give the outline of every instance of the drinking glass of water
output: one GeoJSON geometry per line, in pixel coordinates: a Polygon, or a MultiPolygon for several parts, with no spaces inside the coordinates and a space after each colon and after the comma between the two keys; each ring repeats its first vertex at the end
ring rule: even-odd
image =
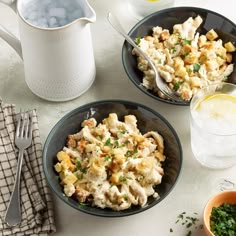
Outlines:
{"type": "Polygon", "coordinates": [[[213,84],[203,88],[192,98],[190,106],[191,120],[191,143],[192,151],[197,160],[203,165],[207,167],[216,169],[227,168],[236,165],[236,146],[235,142],[236,138],[236,85],[228,83],[219,83],[217,84],[213,84]]]}
{"type": "Polygon", "coordinates": [[[128,7],[132,15],[136,17],[137,19],[141,19],[146,16],[156,11],[173,6],[175,1],[176,0],[126,0],[128,4],[128,7]]]}

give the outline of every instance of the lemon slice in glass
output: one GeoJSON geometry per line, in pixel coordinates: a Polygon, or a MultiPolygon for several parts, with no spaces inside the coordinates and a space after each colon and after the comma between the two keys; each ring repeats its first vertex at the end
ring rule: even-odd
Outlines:
{"type": "Polygon", "coordinates": [[[236,116],[236,96],[228,94],[218,93],[216,94],[207,95],[195,105],[195,110],[202,113],[207,114],[211,117],[214,118],[224,118],[226,115],[227,117],[230,115],[236,116]]]}

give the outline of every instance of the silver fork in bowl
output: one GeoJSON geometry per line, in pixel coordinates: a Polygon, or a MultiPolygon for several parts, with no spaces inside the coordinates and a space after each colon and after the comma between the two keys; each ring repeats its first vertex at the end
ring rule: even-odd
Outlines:
{"type": "Polygon", "coordinates": [[[110,23],[116,31],[122,35],[126,40],[129,43],[146,59],[149,65],[152,69],[154,72],[155,81],[158,88],[166,97],[172,100],[180,102],[184,104],[188,103],[175,94],[175,92],[171,90],[168,86],[163,80],[160,76],[155,65],[146,53],[138,46],[136,44],[132,38],[127,34],[121,25],[116,16],[115,16],[110,12],[109,11],[107,18],[110,23]]]}
{"type": "Polygon", "coordinates": [[[32,112],[26,111],[28,112],[20,112],[19,116],[17,120],[17,124],[15,138],[15,144],[16,146],[19,150],[18,158],[17,167],[15,178],[15,180],[9,203],[6,211],[4,219],[6,223],[10,226],[14,226],[20,223],[21,221],[21,216],[20,195],[20,180],[23,158],[24,154],[24,150],[30,146],[32,141],[32,112]]]}

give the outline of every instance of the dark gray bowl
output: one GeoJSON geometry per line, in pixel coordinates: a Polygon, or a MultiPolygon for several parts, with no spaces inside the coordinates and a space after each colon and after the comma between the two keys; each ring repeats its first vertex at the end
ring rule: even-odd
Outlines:
{"type": "MultiPolygon", "coordinates": [[[[225,42],[231,41],[236,45],[236,25],[231,21],[224,16],[212,11],[211,10],[193,7],[176,7],[170,8],[164,10],[158,11],[146,17],[137,23],[131,30],[128,34],[134,39],[138,37],[142,37],[146,35],[152,35],[152,28],[155,26],[160,26],[166,29],[169,29],[172,33],[173,26],[176,24],[182,23],[190,17],[195,17],[198,15],[202,16],[203,22],[197,31],[201,34],[204,34],[211,29],[214,29],[218,34],[221,39],[225,42]]],[[[166,103],[178,105],[189,105],[189,103],[185,104],[178,102],[163,99],[159,97],[154,93],[146,88],[141,84],[143,75],[142,72],[137,69],[137,57],[132,54],[132,46],[125,41],[122,50],[122,58],[124,69],[127,74],[129,79],[142,91],[146,94],[155,99],[166,103]]],[[[236,70],[235,68],[230,77],[228,82],[236,84],[236,70]]],[[[236,53],[233,53],[233,62],[235,65],[236,59],[236,53]]]]}
{"type": "Polygon", "coordinates": [[[43,152],[43,166],[46,178],[51,188],[61,200],[70,206],[76,209],[86,213],[98,216],[111,217],[117,217],[126,216],[138,213],[148,209],[161,202],[174,187],[179,176],[182,164],[182,148],[178,137],[175,131],[168,121],[158,113],[151,109],[142,105],[128,101],[114,100],[110,100],[106,101],[99,101],[82,106],[70,112],[66,115],[53,127],[46,140],[43,152]],[[132,114],[136,116],[138,121],[138,127],[142,133],[153,130],[157,131],[164,137],[165,145],[165,154],[167,158],[164,164],[164,169],[165,173],[161,184],[156,187],[156,189],[160,195],[160,199],[157,199],[150,197],[147,204],[143,207],[132,207],[129,209],[121,211],[115,211],[108,209],[101,209],[96,207],[86,206],[82,206],[76,201],[71,198],[66,197],[63,193],[63,190],[58,181],[57,174],[54,170],[53,166],[57,161],[56,155],[58,151],[62,149],[66,142],[68,134],[72,134],[78,132],[82,121],[91,117],[94,117],[99,123],[112,112],[116,112],[121,121],[124,115],[132,114]]]}

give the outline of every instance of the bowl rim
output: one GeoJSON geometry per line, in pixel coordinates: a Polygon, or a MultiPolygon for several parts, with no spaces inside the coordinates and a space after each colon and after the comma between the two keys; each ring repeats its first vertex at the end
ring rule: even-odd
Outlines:
{"type": "MultiPolygon", "coordinates": [[[[235,26],[235,30],[236,28],[236,24],[231,20],[225,16],[215,11],[206,8],[187,6],[178,6],[174,7],[171,7],[163,9],[160,10],[152,13],[146,16],[140,20],[129,30],[128,34],[129,36],[146,21],[156,15],[163,14],[161,13],[169,12],[177,10],[194,10],[205,11],[209,13],[211,13],[220,17],[231,23],[231,24],[235,26]]],[[[158,96],[156,96],[153,94],[147,89],[142,86],[142,83],[138,84],[137,84],[133,78],[128,72],[128,68],[125,62],[125,59],[126,45],[129,44],[125,39],[122,46],[122,63],[127,76],[135,86],[147,95],[155,99],[156,100],[163,102],[170,105],[188,106],[190,105],[190,101],[187,103],[183,103],[166,99],[163,99],[158,96]]]]}
{"type": "Polygon", "coordinates": [[[220,206],[222,203],[227,202],[231,203],[236,204],[236,189],[231,189],[233,190],[225,190],[215,194],[208,200],[204,208],[203,217],[203,222],[204,228],[207,233],[212,236],[214,236],[210,229],[210,217],[212,210],[213,206],[220,206]],[[233,200],[233,201],[230,200],[234,199],[233,200]],[[228,200],[229,198],[229,202],[228,200]],[[214,203],[215,201],[215,205],[214,203]]]}
{"type": "MultiPolygon", "coordinates": [[[[174,187],[177,183],[179,179],[182,168],[183,160],[183,152],[181,143],[178,134],[168,120],[158,112],[153,109],[148,107],[145,105],[135,102],[126,100],[116,99],[108,99],[106,100],[101,100],[90,102],[75,108],[60,118],[52,128],[49,133],[45,141],[43,148],[42,156],[43,162],[43,170],[48,184],[53,191],[59,199],[63,202],[77,210],[91,215],[105,217],[111,217],[111,218],[128,216],[136,214],[144,211],[154,206],[158,203],[162,201],[166,196],[170,194],[174,187]],[[178,174],[177,172],[176,178],[174,183],[166,193],[162,195],[160,199],[147,206],[141,207],[131,212],[126,212],[118,211],[120,213],[116,215],[107,215],[101,212],[90,212],[81,207],[76,206],[72,203],[70,201],[66,201],[67,197],[63,196],[63,192],[59,193],[49,179],[48,169],[46,165],[46,155],[48,148],[49,143],[56,129],[67,119],[78,113],[79,111],[92,106],[101,104],[103,103],[112,103],[125,104],[137,106],[142,108],[152,113],[163,121],[167,126],[175,137],[178,147],[180,155],[180,161],[179,159],[180,164],[178,174]]],[[[117,211],[112,211],[115,212],[117,211]]]]}

